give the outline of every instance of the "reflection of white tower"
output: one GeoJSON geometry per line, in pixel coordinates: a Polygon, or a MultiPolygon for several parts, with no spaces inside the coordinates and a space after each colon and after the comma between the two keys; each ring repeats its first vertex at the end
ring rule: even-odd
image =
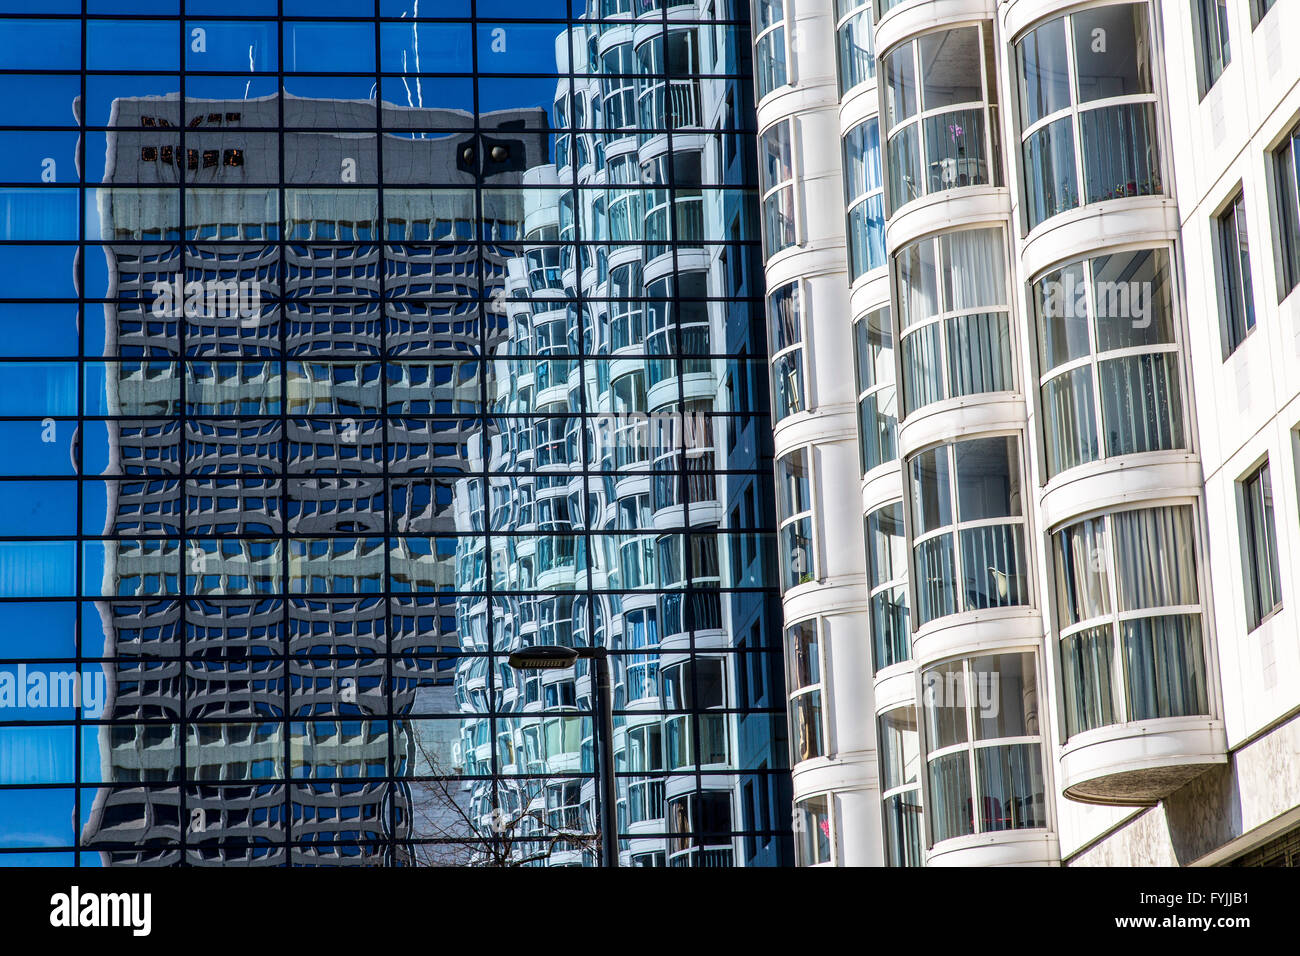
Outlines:
{"type": "MultiPolygon", "coordinates": [[[[708,357],[760,350],[727,316],[740,262],[727,263],[728,250],[703,242],[748,228],[722,198],[706,203],[704,184],[734,181],[739,170],[709,147],[733,121],[724,101],[725,84],[696,77],[733,68],[705,63],[693,10],[675,9],[665,29],[659,9],[636,16],[604,6],[611,22],[581,26],[557,39],[557,61],[565,72],[573,48],[573,91],[562,81],[556,103],[557,138],[556,165],[529,170],[524,181],[539,186],[603,186],[574,191],[556,188],[525,207],[525,254],[508,264],[503,304],[510,330],[494,361],[496,410],[528,417],[505,418],[487,448],[492,525],[511,534],[491,537],[492,554],[461,567],[489,569],[495,591],[548,591],[473,602],[465,614],[492,616],[498,651],[533,644],[601,644],[614,651],[615,743],[624,865],[720,866],[756,862],[754,852],[730,832],[781,828],[783,820],[754,816],[754,805],[770,806],[767,776],[741,774],[738,767],[774,767],[770,726],[760,718],[725,713],[756,706],[741,695],[740,668],[766,669],[765,657],[727,654],[771,627],[762,595],[720,593],[717,588],[767,582],[765,552],[752,543],[729,549],[721,528],[730,509],[762,492],[754,476],[716,474],[759,467],[752,430],[728,453],[717,446],[729,407],[726,361],[708,357]]],[[[590,674],[579,671],[523,673],[497,691],[498,719],[498,754],[510,755],[503,772],[542,776],[593,771],[590,721],[575,715],[591,706],[590,674]]],[[[504,798],[540,812],[549,823],[593,831],[595,787],[589,778],[581,783],[556,781],[504,798]]],[[[484,754],[487,717],[466,717],[462,753],[484,754]]],[[[547,864],[592,862],[590,849],[561,843],[547,864]]],[[[463,686],[483,686],[468,660],[457,675],[463,686]]],[[[492,810],[486,785],[476,799],[480,815],[492,810]]]]}

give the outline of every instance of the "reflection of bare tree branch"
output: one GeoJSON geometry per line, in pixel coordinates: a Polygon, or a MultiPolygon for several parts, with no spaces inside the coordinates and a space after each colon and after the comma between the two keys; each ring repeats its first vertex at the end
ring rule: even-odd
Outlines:
{"type": "MultiPolygon", "coordinates": [[[[416,825],[411,834],[421,842],[413,842],[409,847],[411,865],[425,867],[452,866],[494,867],[517,867],[548,860],[557,850],[576,850],[595,853],[599,845],[599,833],[585,832],[570,819],[564,819],[565,826],[554,826],[546,810],[525,808],[512,814],[496,806],[485,818],[474,811],[472,804],[474,798],[470,787],[456,791],[465,781],[444,770],[437,754],[419,734],[411,734],[420,762],[427,767],[428,778],[413,782],[412,786],[423,792],[425,798],[414,798],[411,802],[416,825]]],[[[474,782],[487,787],[488,780],[474,782]]]]}

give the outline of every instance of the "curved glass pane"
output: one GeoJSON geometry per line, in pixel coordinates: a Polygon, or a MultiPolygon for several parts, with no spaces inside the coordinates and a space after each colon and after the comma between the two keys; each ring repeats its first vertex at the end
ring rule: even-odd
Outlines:
{"type": "Polygon", "coordinates": [[[927,177],[927,192],[932,193],[948,189],[979,185],[987,185],[990,181],[984,129],[984,112],[982,108],[968,108],[925,117],[923,124],[925,147],[925,166],[927,177]]]}
{"type": "Polygon", "coordinates": [[[1085,9],[1073,15],[1074,51],[1078,82],[1080,103],[1112,97],[1153,93],[1147,22],[1147,6],[1138,2],[1085,9]]]}
{"type": "Polygon", "coordinates": [[[1040,128],[1024,140],[1023,147],[1024,187],[1028,227],[1032,229],[1048,218],[1078,206],[1080,202],[1078,180],[1075,164],[1074,132],[1071,121],[1067,116],[1040,128]]]}
{"type": "Polygon", "coordinates": [[[1119,609],[1123,611],[1182,605],[1193,605],[1199,602],[1196,562],[1196,544],[1190,507],[1181,506],[1122,512],[1113,517],[1114,544],[1116,557],[1119,609]],[[1158,562],[1150,560],[1152,554],[1162,556],[1158,562]]]}
{"type": "Polygon", "coordinates": [[[995,525],[960,531],[959,535],[963,566],[964,592],[964,603],[967,610],[1029,604],[1029,588],[1022,528],[1017,525],[995,525]]]}
{"type": "Polygon", "coordinates": [[[913,536],[919,536],[952,523],[950,468],[947,445],[919,453],[910,460],[913,501],[913,536]]]}
{"type": "Polygon", "coordinates": [[[920,60],[921,94],[921,108],[926,111],[963,103],[979,102],[983,99],[982,82],[980,29],[975,26],[926,34],[917,41],[920,60]]]}
{"type": "Polygon", "coordinates": [[[794,350],[775,360],[772,365],[773,398],[776,422],[778,422],[791,415],[805,410],[802,365],[802,350],[794,350]]]}
{"type": "Polygon", "coordinates": [[[976,750],[977,786],[982,797],[980,832],[1046,827],[1047,823],[1044,779],[1039,744],[1025,744],[981,748],[976,750]]]}
{"type": "Polygon", "coordinates": [[[1099,386],[1102,399],[1102,421],[1106,439],[1105,448],[1107,457],[1185,447],[1178,353],[1162,352],[1157,354],[1132,356],[1099,362],[1099,386]]]}
{"type": "Polygon", "coordinates": [[[954,397],[988,392],[1011,391],[1014,385],[1011,357],[1009,316],[1006,312],[963,316],[947,320],[946,327],[949,378],[948,395],[954,397]]]}
{"type": "Polygon", "coordinates": [[[850,204],[858,198],[882,188],[879,124],[877,119],[873,118],[850,129],[843,139],[844,178],[846,199],[850,204]]]}
{"type": "Polygon", "coordinates": [[[915,548],[915,563],[917,602],[917,627],[930,621],[957,612],[953,538],[948,535],[941,535],[918,544],[915,548]]]}
{"type": "Polygon", "coordinates": [[[895,391],[891,386],[874,392],[859,401],[860,469],[865,473],[897,457],[896,440],[896,412],[895,391]]]}
{"type": "Polygon", "coordinates": [[[930,760],[928,769],[929,783],[929,805],[926,810],[932,841],[936,843],[975,832],[972,801],[969,756],[964,750],[930,760]]]}
{"type": "Polygon", "coordinates": [[[1017,66],[1020,85],[1021,129],[1027,128],[1039,120],[1071,104],[1065,22],[1063,17],[1037,27],[1016,44],[1017,66]]]}
{"type": "Polygon", "coordinates": [[[862,392],[881,384],[892,383],[894,378],[892,340],[892,329],[890,325],[888,307],[873,312],[856,322],[854,327],[855,365],[858,393],[862,392]]]}
{"type": "Polygon", "coordinates": [[[875,77],[875,63],[872,13],[868,7],[855,15],[838,29],[838,41],[839,91],[842,96],[854,87],[875,77]]]}
{"type": "Polygon", "coordinates": [[[1042,398],[1047,468],[1050,476],[1096,459],[1100,456],[1091,369],[1085,367],[1071,370],[1047,382],[1042,389],[1042,398]]]}
{"type": "Polygon", "coordinates": [[[1078,632],[1061,640],[1062,693],[1065,715],[1067,737],[1115,722],[1113,678],[1114,635],[1112,626],[1107,625],[1078,632]]]}
{"type": "Polygon", "coordinates": [[[855,279],[869,271],[886,266],[884,203],[882,194],[875,194],[850,209],[848,217],[849,261],[851,279],[855,279]]]}
{"type": "Polygon", "coordinates": [[[791,702],[790,706],[794,753],[793,758],[796,763],[822,756],[825,752],[822,724],[821,690],[815,690],[795,697],[791,702]]]}
{"type": "Polygon", "coordinates": [[[923,865],[924,860],[920,833],[922,817],[921,795],[919,790],[910,790],[884,798],[883,805],[886,865],[893,867],[917,867],[923,865]]]}
{"type": "Polygon", "coordinates": [[[759,38],[755,50],[756,63],[757,95],[759,99],[788,82],[786,57],[785,28],[781,26],[759,38]]]}
{"type": "Polygon", "coordinates": [[[896,210],[911,200],[919,197],[925,193],[925,185],[922,178],[919,133],[919,125],[913,124],[902,128],[889,137],[886,150],[889,185],[889,201],[891,210],[896,210]]]}
{"type": "Polygon", "coordinates": [[[940,325],[936,323],[909,334],[902,341],[902,350],[904,393],[904,412],[908,413],[943,398],[943,368],[940,353],[940,325]]]}
{"type": "Polygon", "coordinates": [[[876,671],[911,659],[910,644],[909,613],[906,588],[902,585],[873,594],[870,600],[870,615],[873,643],[873,661],[876,671]]]}
{"type": "Polygon", "coordinates": [[[1121,639],[1125,668],[1125,691],[1128,702],[1128,720],[1141,720],[1209,714],[1209,708],[1200,620],[1199,616],[1170,616],[1129,620],[1121,624],[1121,639]]]}
{"type": "Polygon", "coordinates": [[[1057,625],[1063,628],[1110,613],[1111,609],[1107,538],[1103,519],[1095,517],[1067,527],[1053,535],[1056,560],[1057,625]]]}
{"type": "Polygon", "coordinates": [[[1083,112],[1080,117],[1081,143],[1086,190],[1085,203],[1092,203],[1124,197],[1155,195],[1163,190],[1157,146],[1155,109],[1149,102],[1097,108],[1083,112]]]}

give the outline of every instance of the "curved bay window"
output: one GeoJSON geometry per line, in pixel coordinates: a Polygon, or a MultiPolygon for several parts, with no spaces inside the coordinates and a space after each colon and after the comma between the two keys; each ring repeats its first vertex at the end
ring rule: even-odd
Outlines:
{"type": "MultiPolygon", "coordinates": [[[[710,372],[709,347],[709,325],[707,303],[708,277],[703,271],[677,271],[673,276],[654,280],[646,286],[646,294],[650,300],[646,305],[646,351],[651,358],[648,364],[650,388],[679,374],[697,374],[710,372]]],[[[673,203],[680,221],[684,209],[697,208],[679,199],[673,203]]]]}
{"type": "Polygon", "coordinates": [[[627,610],[623,617],[623,641],[628,653],[622,658],[627,703],[658,699],[658,628],[655,607],[627,610]]]}
{"type": "Polygon", "coordinates": [[[713,422],[709,415],[713,405],[706,401],[686,401],[681,408],[683,425],[681,429],[682,438],[678,440],[671,424],[660,420],[652,425],[652,440],[656,446],[653,466],[653,507],[656,512],[688,502],[699,503],[714,499],[717,489],[717,480],[712,470],[717,460],[713,435],[713,422]]]}
{"type": "Polygon", "coordinates": [[[659,611],[660,631],[665,639],[694,632],[722,629],[721,564],[717,538],[706,533],[686,535],[662,534],[656,544],[660,581],[659,611]],[[689,558],[691,572],[689,578],[689,595],[686,570],[689,558]],[[689,543],[689,556],[685,550],[689,543]]]}
{"type": "Polygon", "coordinates": [[[1164,718],[1210,714],[1198,579],[1198,551],[1192,506],[1184,505],[1121,512],[1090,518],[1061,529],[1052,536],[1067,736],[1110,724],[1164,718]]]}
{"type": "Polygon", "coordinates": [[[839,92],[842,98],[850,89],[875,78],[875,67],[873,19],[869,0],[836,0],[837,41],[839,92]]]}
{"type": "Polygon", "coordinates": [[[882,796],[885,864],[894,867],[922,866],[923,862],[921,840],[922,802],[920,780],[920,747],[916,708],[910,704],[883,713],[877,721],[880,770],[880,784],[882,796]]]}
{"type": "Polygon", "coordinates": [[[855,364],[858,400],[860,467],[864,475],[879,466],[895,460],[897,456],[896,439],[897,405],[894,381],[893,339],[889,308],[887,307],[872,312],[859,319],[854,325],[855,364]]]}
{"type": "Polygon", "coordinates": [[[625,765],[627,773],[635,775],[620,779],[620,784],[626,788],[627,823],[632,824],[661,819],[664,815],[665,782],[662,776],[664,766],[661,724],[656,722],[628,728],[626,732],[625,765]]]}
{"type": "Polygon", "coordinates": [[[648,460],[649,450],[644,439],[644,415],[648,410],[645,379],[642,369],[637,369],[612,381],[610,390],[611,402],[611,412],[618,424],[615,431],[615,467],[619,469],[642,464],[648,460]]]}
{"type": "Polygon", "coordinates": [[[822,714],[822,672],[818,624],[817,620],[807,620],[786,629],[786,643],[788,670],[792,762],[797,763],[822,756],[826,753],[822,714]]]}
{"type": "Polygon", "coordinates": [[[729,867],[733,865],[734,849],[731,834],[733,827],[730,790],[702,790],[670,798],[666,805],[668,844],[667,853],[668,867],[729,867]]]}
{"type": "Polygon", "coordinates": [[[755,0],[754,14],[756,74],[756,98],[760,100],[774,90],[787,84],[787,49],[784,4],[782,0],[755,0]]]}
{"type": "Polygon", "coordinates": [[[997,831],[1044,828],[1048,825],[1038,703],[1038,685],[1035,657],[1033,653],[1010,653],[949,662],[926,669],[922,675],[922,696],[925,727],[928,788],[926,811],[931,845],[956,837],[997,831]]]}
{"type": "Polygon", "coordinates": [[[783,592],[814,580],[817,576],[813,532],[813,518],[811,456],[809,448],[798,448],[779,459],[776,465],[781,583],[783,592]]]}
{"type": "Polygon", "coordinates": [[[982,24],[935,32],[896,47],[882,59],[885,88],[886,152],[889,181],[889,207],[891,214],[913,199],[950,189],[979,185],[1001,185],[1000,161],[996,130],[997,91],[992,69],[992,24],[982,24]]]}
{"type": "Polygon", "coordinates": [[[918,241],[895,254],[901,334],[904,416],[936,401],[974,394],[1015,390],[1011,351],[1011,332],[1007,290],[1004,233],[999,227],[959,231],[918,241]]]}
{"type": "Polygon", "coordinates": [[[640,300],[645,293],[642,281],[641,265],[638,261],[615,267],[610,271],[610,304],[611,350],[616,353],[624,349],[632,349],[645,346],[645,303],[640,300]]]}
{"type": "Polygon", "coordinates": [[[886,264],[885,248],[883,182],[880,160],[879,122],[874,117],[850,129],[843,139],[843,163],[845,196],[847,209],[847,232],[850,272],[853,279],[886,264]]]}
{"type": "Polygon", "coordinates": [[[668,769],[678,770],[726,763],[728,752],[727,714],[709,711],[722,711],[726,706],[726,665],[722,659],[698,657],[692,660],[661,667],[663,705],[665,710],[676,711],[664,719],[665,748],[668,769]],[[698,730],[698,760],[696,749],[696,734],[698,730]]]}
{"type": "Polygon", "coordinates": [[[602,115],[607,143],[622,137],[615,131],[634,130],[637,124],[636,56],[630,43],[622,43],[609,48],[601,57],[600,66],[603,106],[602,115]]]}
{"type": "Polygon", "coordinates": [[[803,367],[801,292],[798,282],[781,286],[767,296],[767,304],[772,383],[773,416],[775,424],[789,416],[806,410],[803,367]]]}
{"type": "Polygon", "coordinates": [[[642,78],[639,83],[638,100],[641,143],[653,136],[650,131],[696,127],[701,123],[697,81],[689,78],[700,74],[700,53],[695,29],[669,29],[666,41],[663,35],[656,36],[636,47],[638,71],[642,78]]]}
{"type": "Polygon", "coordinates": [[[1045,452],[1049,476],[1100,458],[1185,448],[1187,443],[1180,380],[1180,358],[1173,304],[1171,262],[1167,249],[1148,249],[1091,258],[1051,272],[1034,283],[1032,299],[1037,317],[1045,452]]]}
{"type": "Polygon", "coordinates": [[[796,861],[798,866],[811,866],[831,862],[833,852],[831,809],[833,797],[827,793],[796,802],[794,810],[794,822],[796,849],[796,861]]]}
{"type": "Polygon", "coordinates": [[[769,259],[778,252],[793,245],[796,241],[795,195],[791,123],[783,120],[759,136],[759,183],[762,200],[762,232],[765,257],[769,259]]]}
{"type": "Polygon", "coordinates": [[[910,638],[906,580],[907,566],[907,549],[902,501],[884,506],[868,514],[864,520],[864,527],[867,551],[867,566],[874,669],[877,673],[884,668],[910,659],[910,638]]]}
{"type": "Polygon", "coordinates": [[[624,533],[600,536],[609,551],[617,550],[607,558],[607,566],[614,570],[610,586],[618,589],[633,590],[656,587],[656,536],[651,532],[640,530],[652,528],[652,520],[649,493],[637,494],[618,498],[615,528],[624,533]]]}
{"type": "Polygon", "coordinates": [[[942,616],[976,610],[1030,604],[1030,587],[1026,569],[1026,546],[1019,437],[1006,435],[937,446],[910,457],[908,464],[913,530],[913,569],[916,597],[917,627],[942,616]]]}
{"type": "Polygon", "coordinates": [[[614,243],[640,242],[644,237],[646,194],[641,188],[642,177],[639,161],[632,153],[610,158],[606,166],[608,189],[608,200],[604,218],[609,239],[614,243]]]}
{"type": "Polygon", "coordinates": [[[1020,128],[1026,223],[1030,230],[1048,218],[1078,206],[1117,198],[1160,194],[1164,189],[1158,148],[1157,107],[1153,83],[1149,11],[1147,3],[1125,3],[1087,9],[1046,22],[1023,36],[1015,45],[1020,101],[1020,128]]]}

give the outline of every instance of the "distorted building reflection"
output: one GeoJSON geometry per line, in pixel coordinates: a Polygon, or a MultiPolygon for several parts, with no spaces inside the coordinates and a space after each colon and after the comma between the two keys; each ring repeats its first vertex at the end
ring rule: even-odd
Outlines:
{"type": "Polygon", "coordinates": [[[105,463],[105,535],[100,615],[109,683],[108,724],[96,729],[102,782],[82,837],[110,863],[268,863],[390,862],[389,846],[410,833],[410,792],[389,770],[410,748],[408,725],[388,721],[413,709],[456,711],[450,671],[425,679],[437,652],[458,647],[454,618],[441,592],[454,585],[452,488],[470,466],[465,450],[481,407],[481,349],[502,335],[483,295],[500,283],[508,253],[491,244],[515,240],[523,215],[519,192],[497,191],[479,214],[474,184],[511,185],[550,151],[537,110],[499,111],[475,117],[462,111],[384,106],[384,125],[441,132],[377,137],[330,130],[377,125],[373,103],[286,98],[283,124],[316,132],[245,132],[280,125],[280,100],[187,101],[185,138],[162,116],[175,100],[116,100],[99,213],[112,300],[105,304],[105,463]],[[377,190],[353,187],[357,173],[375,178],[378,146],[388,182],[436,182],[437,188],[385,189],[381,213],[377,190]],[[185,192],[155,188],[183,181],[185,192]]]}
{"type": "MultiPolygon", "coordinates": [[[[725,866],[781,863],[788,852],[772,834],[789,799],[787,782],[765,772],[787,766],[782,720],[762,711],[783,684],[778,657],[765,653],[776,624],[768,543],[754,533],[769,502],[761,366],[751,379],[747,357],[763,355],[746,298],[762,293],[753,249],[717,240],[753,235],[747,196],[715,187],[746,182],[746,148],[724,135],[742,104],[733,85],[701,75],[727,72],[728,46],[705,53],[708,28],[683,10],[663,29],[632,31],[629,5],[604,3],[589,10],[614,22],[577,24],[556,46],[574,75],[559,82],[555,102],[556,158],[526,171],[524,255],[507,263],[503,303],[509,336],[494,349],[493,429],[471,445],[475,472],[487,463],[489,524],[486,553],[467,556],[458,589],[494,595],[461,599],[462,637],[490,635],[498,652],[536,644],[601,645],[612,651],[621,864],[637,866],[725,866]],[[543,189],[576,182],[575,192],[543,189]]],[[[596,821],[591,674],[582,661],[573,671],[486,672],[481,657],[459,662],[460,686],[493,698],[494,706],[462,723],[461,761],[486,779],[471,789],[474,818],[519,828],[510,843],[516,859],[543,865],[590,865],[595,847],[596,821]],[[485,778],[494,757],[504,780],[485,778]]],[[[458,519],[468,529],[482,512],[473,486],[457,496],[458,519]]]]}

